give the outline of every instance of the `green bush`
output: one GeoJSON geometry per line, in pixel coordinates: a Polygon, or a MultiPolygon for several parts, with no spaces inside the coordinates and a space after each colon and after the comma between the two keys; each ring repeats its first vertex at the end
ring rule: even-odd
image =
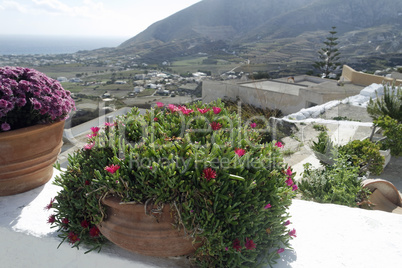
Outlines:
{"type": "Polygon", "coordinates": [[[388,116],[394,119],[399,123],[402,123],[402,91],[401,87],[396,88],[395,86],[390,87],[389,85],[384,85],[384,96],[381,98],[377,96],[376,100],[370,99],[367,107],[367,111],[372,118],[376,120],[380,117],[384,116],[388,116]]]}
{"type": "Polygon", "coordinates": [[[380,146],[374,143],[367,139],[363,140],[364,141],[356,140],[352,141],[345,145],[338,148],[338,153],[343,155],[349,159],[352,163],[352,165],[360,168],[359,175],[365,175],[369,171],[375,175],[379,175],[383,172],[384,158],[379,152],[380,146]]]}
{"type": "Polygon", "coordinates": [[[316,131],[322,131],[320,132],[327,131],[328,129],[325,125],[319,124],[314,124],[313,127],[316,131]]]}
{"type": "Polygon", "coordinates": [[[294,231],[289,231],[286,223],[289,218],[287,210],[291,203],[296,187],[293,183],[291,169],[284,163],[280,150],[272,143],[260,143],[262,136],[260,132],[248,124],[242,124],[240,117],[235,113],[229,113],[221,101],[208,105],[197,103],[186,107],[171,105],[153,109],[141,116],[136,108],[125,116],[118,118],[113,126],[108,125],[102,130],[94,128],[88,144],[69,157],[69,167],[54,182],[63,188],[50,205],[56,212],[48,220],[58,228],[60,238],[78,248],[82,242],[93,248],[99,249],[106,240],[95,228],[105,218],[105,210],[100,200],[108,195],[119,196],[124,202],[161,204],[168,203],[177,208],[177,228],[185,228],[189,236],[202,240],[203,244],[195,253],[196,263],[202,267],[245,267],[258,266],[264,263],[273,264],[279,256],[278,250],[288,246],[294,231]]]}
{"type": "Polygon", "coordinates": [[[318,140],[317,141],[313,141],[311,147],[314,152],[315,156],[319,159],[321,164],[324,166],[328,165],[332,165],[334,162],[334,158],[335,152],[334,150],[335,148],[332,141],[331,140],[326,131],[321,131],[318,136],[318,140]]]}
{"type": "Polygon", "coordinates": [[[367,190],[362,187],[361,182],[361,178],[359,178],[359,168],[355,166],[345,158],[341,157],[336,159],[334,165],[328,166],[324,169],[312,169],[311,164],[307,163],[304,167],[303,179],[297,184],[302,195],[302,198],[306,200],[311,200],[322,203],[330,203],[355,207],[361,202],[366,199],[369,194],[367,190]]]}
{"type": "Polygon", "coordinates": [[[375,120],[374,119],[374,124],[377,126],[381,127],[383,130],[383,135],[387,137],[386,138],[385,140],[381,141],[382,145],[382,149],[390,149],[391,151],[391,155],[396,156],[402,155],[402,124],[397,122],[397,120],[392,118],[388,116],[382,116],[375,120]]]}

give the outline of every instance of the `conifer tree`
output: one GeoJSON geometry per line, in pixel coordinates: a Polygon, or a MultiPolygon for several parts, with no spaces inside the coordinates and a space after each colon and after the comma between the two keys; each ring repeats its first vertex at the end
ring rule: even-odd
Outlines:
{"type": "Polygon", "coordinates": [[[318,51],[320,61],[314,62],[313,67],[321,72],[323,78],[327,77],[331,72],[335,71],[337,67],[341,65],[339,61],[340,57],[340,53],[337,47],[338,44],[336,35],[338,31],[335,31],[336,27],[334,25],[331,31],[329,31],[330,34],[323,43],[326,46],[318,51]]]}

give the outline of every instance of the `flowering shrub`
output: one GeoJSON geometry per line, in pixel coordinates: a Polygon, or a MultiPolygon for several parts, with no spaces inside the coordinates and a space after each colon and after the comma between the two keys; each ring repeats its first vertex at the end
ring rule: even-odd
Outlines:
{"type": "Polygon", "coordinates": [[[66,119],[71,110],[75,108],[74,101],[70,96],[70,92],[63,89],[59,82],[48,77],[44,74],[33,69],[18,67],[2,67],[0,70],[0,132],[8,131],[43,123],[49,123],[66,119]]]}
{"type": "Polygon", "coordinates": [[[111,195],[120,197],[122,201],[145,204],[170,203],[179,215],[176,220],[177,228],[185,229],[187,234],[194,239],[194,243],[202,243],[195,253],[195,262],[202,267],[249,267],[267,263],[272,264],[289,244],[289,240],[296,235],[296,231],[287,229],[290,223],[287,211],[297,187],[293,182],[293,172],[283,161],[279,147],[272,143],[260,143],[261,132],[249,123],[243,124],[237,113],[228,113],[221,101],[208,105],[198,103],[187,106],[170,105],[166,107],[161,103],[143,115],[135,108],[128,115],[117,118],[115,124],[106,126],[101,130],[93,128],[87,145],[69,157],[69,168],[54,181],[63,188],[48,206],[56,211],[49,219],[50,223],[58,227],[62,239],[77,248],[82,242],[99,249],[106,240],[96,228],[107,216],[100,200],[111,195]]]}

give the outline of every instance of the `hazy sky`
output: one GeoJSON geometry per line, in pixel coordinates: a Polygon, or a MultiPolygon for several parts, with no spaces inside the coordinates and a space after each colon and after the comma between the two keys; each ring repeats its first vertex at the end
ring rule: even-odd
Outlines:
{"type": "Polygon", "coordinates": [[[146,29],[150,25],[200,1],[201,0],[90,0],[0,0],[0,25],[4,25],[0,28],[0,34],[63,35],[86,36],[108,36],[131,37],[146,29]]]}

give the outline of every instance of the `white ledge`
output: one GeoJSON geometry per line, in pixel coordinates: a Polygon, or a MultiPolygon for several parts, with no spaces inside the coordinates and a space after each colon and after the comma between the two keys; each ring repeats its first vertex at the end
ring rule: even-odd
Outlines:
{"type": "MultiPolygon", "coordinates": [[[[281,258],[275,268],[295,267],[349,267],[353,268],[358,267],[372,268],[383,267],[400,267],[402,260],[402,215],[393,214],[379,211],[372,211],[330,204],[321,204],[298,200],[294,200],[289,210],[292,215],[290,229],[296,228],[297,237],[291,241],[292,250],[286,250],[281,254],[281,258]]],[[[56,265],[74,267],[134,267],[188,267],[189,264],[185,258],[166,258],[148,257],[128,252],[115,246],[106,246],[100,253],[92,252],[84,255],[85,247],[79,250],[71,249],[68,243],[63,244],[57,249],[61,240],[47,222],[48,217],[52,212],[43,209],[57,193],[58,189],[51,181],[45,185],[25,193],[12,196],[0,197],[0,258],[2,267],[50,267],[56,265]]],[[[55,169],[55,175],[60,173],[55,169]]]]}

